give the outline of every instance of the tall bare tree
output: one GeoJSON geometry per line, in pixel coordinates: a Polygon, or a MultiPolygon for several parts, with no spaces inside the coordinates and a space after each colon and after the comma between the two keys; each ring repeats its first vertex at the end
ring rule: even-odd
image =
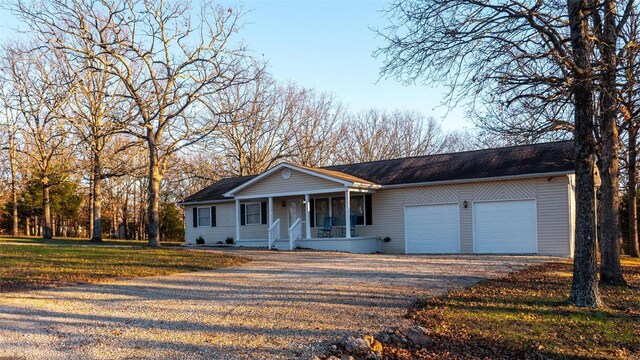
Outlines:
{"type": "Polygon", "coordinates": [[[588,60],[593,53],[594,31],[589,25],[591,13],[588,8],[590,1],[527,1],[433,0],[427,1],[399,0],[393,2],[388,13],[391,25],[379,33],[387,39],[387,45],[378,52],[386,60],[381,74],[398,77],[408,82],[446,83],[450,89],[448,100],[454,105],[465,99],[472,107],[475,100],[495,95],[496,103],[506,107],[516,102],[537,105],[547,103],[555,104],[547,94],[559,97],[563,103],[573,101],[576,174],[577,210],[574,276],[570,302],[580,306],[597,306],[601,304],[598,294],[595,239],[594,189],[593,168],[595,163],[594,106],[590,99],[594,92],[595,73],[588,60]]]}
{"type": "Polygon", "coordinates": [[[10,82],[9,78],[0,77],[0,115],[3,119],[1,135],[6,139],[6,143],[3,149],[6,153],[9,164],[9,179],[12,224],[11,233],[14,237],[19,235],[18,198],[18,153],[20,149],[18,147],[18,115],[11,90],[10,82]]]}
{"type": "Polygon", "coordinates": [[[124,176],[128,158],[122,152],[130,147],[141,145],[135,140],[113,142],[114,137],[123,134],[126,129],[122,124],[129,124],[132,120],[130,110],[133,105],[124,98],[110,95],[120,93],[117,88],[120,84],[117,79],[106,71],[97,71],[92,69],[101,67],[105,70],[103,63],[90,59],[90,64],[75,64],[67,59],[64,65],[66,71],[73,71],[78,68],[87,70],[78,74],[75,89],[69,102],[69,107],[71,114],[69,121],[73,128],[75,134],[88,150],[90,161],[90,190],[91,212],[90,216],[91,228],[90,239],[94,242],[102,242],[102,183],[104,179],[115,176],[124,176]]]}
{"type": "Polygon", "coordinates": [[[290,147],[293,131],[293,125],[297,115],[299,94],[295,86],[279,84],[259,68],[256,73],[254,82],[230,88],[224,94],[221,101],[223,108],[226,109],[223,124],[215,135],[220,140],[218,144],[222,147],[227,155],[229,173],[238,176],[258,174],[266,170],[278,162],[289,157],[291,153],[290,147]]]}
{"type": "Polygon", "coordinates": [[[125,124],[129,133],[145,142],[149,158],[148,171],[148,240],[151,247],[159,247],[159,216],[160,186],[169,161],[180,150],[202,139],[215,130],[217,123],[214,115],[202,110],[215,107],[203,100],[236,84],[248,81],[245,62],[247,57],[244,48],[231,45],[232,36],[238,29],[239,14],[234,10],[204,2],[195,10],[191,1],[80,0],[76,1],[54,0],[46,4],[25,1],[17,3],[16,10],[40,37],[57,49],[61,49],[86,63],[90,59],[98,62],[103,66],[93,70],[105,72],[118,79],[125,90],[119,95],[135,104],[135,121],[125,124]]]}
{"type": "Polygon", "coordinates": [[[50,188],[65,180],[69,173],[69,168],[72,164],[70,155],[73,147],[69,146],[69,130],[64,121],[66,104],[70,93],[73,91],[72,80],[66,77],[64,73],[59,70],[56,54],[40,48],[15,45],[6,50],[5,61],[9,66],[12,92],[16,98],[15,105],[24,123],[20,130],[24,133],[25,143],[22,151],[31,161],[34,171],[34,175],[38,177],[42,185],[43,233],[43,238],[52,238],[52,229],[50,199],[50,188]]]}
{"type": "Polygon", "coordinates": [[[638,96],[638,79],[640,75],[640,70],[638,64],[638,58],[640,54],[640,47],[637,42],[639,19],[633,12],[623,33],[625,46],[621,50],[621,60],[624,79],[621,91],[622,107],[624,118],[623,128],[627,129],[627,176],[628,224],[629,228],[626,238],[626,253],[634,257],[640,257],[640,247],[638,243],[637,186],[637,167],[638,147],[637,138],[640,127],[640,106],[638,96]]]}

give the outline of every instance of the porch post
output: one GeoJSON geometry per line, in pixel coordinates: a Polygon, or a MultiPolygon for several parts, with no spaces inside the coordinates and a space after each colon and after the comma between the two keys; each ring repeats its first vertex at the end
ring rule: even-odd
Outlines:
{"type": "Polygon", "coordinates": [[[311,237],[310,215],[310,199],[309,194],[305,194],[305,208],[306,234],[306,239],[310,239],[311,237]]]}
{"type": "Polygon", "coordinates": [[[273,223],[273,197],[268,197],[268,226],[270,227],[273,223]]]}
{"type": "Polygon", "coordinates": [[[350,200],[350,192],[348,188],[345,192],[345,230],[346,238],[351,238],[351,221],[350,200]]]}
{"type": "Polygon", "coordinates": [[[236,244],[240,239],[240,235],[241,221],[240,217],[241,215],[240,204],[240,200],[236,199],[235,201],[236,213],[236,244]]]}

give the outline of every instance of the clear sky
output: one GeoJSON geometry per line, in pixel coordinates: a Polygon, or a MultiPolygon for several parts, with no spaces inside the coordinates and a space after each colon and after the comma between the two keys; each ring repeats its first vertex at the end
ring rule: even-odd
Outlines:
{"type": "MultiPolygon", "coordinates": [[[[245,26],[238,34],[255,54],[268,62],[270,71],[277,80],[292,81],[302,86],[330,93],[354,111],[372,107],[392,109],[409,109],[416,110],[440,120],[444,129],[460,129],[473,126],[465,118],[463,109],[450,110],[440,105],[444,94],[444,88],[432,88],[422,85],[406,86],[394,79],[379,80],[379,70],[382,59],[373,59],[372,54],[383,43],[370,28],[379,28],[385,25],[384,15],[380,12],[388,3],[383,0],[350,0],[346,1],[326,0],[222,0],[225,5],[242,6],[247,13],[244,18],[245,26]]],[[[0,40],[11,37],[11,27],[15,27],[15,20],[5,11],[0,11],[0,40]]]]}
{"type": "Polygon", "coordinates": [[[409,109],[416,110],[440,120],[444,129],[459,129],[472,126],[466,120],[462,109],[451,110],[440,106],[444,92],[444,88],[432,88],[422,85],[406,86],[394,79],[379,80],[379,70],[383,59],[374,59],[371,54],[383,43],[370,28],[379,28],[385,25],[384,14],[380,12],[389,2],[380,0],[357,0],[343,1],[321,0],[246,0],[228,3],[242,5],[247,12],[245,17],[246,25],[239,35],[244,38],[249,47],[269,62],[271,71],[277,79],[293,81],[301,85],[332,93],[340,100],[355,111],[371,107],[409,109]]]}

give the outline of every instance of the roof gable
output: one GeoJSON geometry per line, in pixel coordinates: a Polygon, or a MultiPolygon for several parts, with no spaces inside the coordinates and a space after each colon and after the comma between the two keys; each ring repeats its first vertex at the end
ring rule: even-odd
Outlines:
{"type": "Polygon", "coordinates": [[[352,175],[342,173],[335,171],[324,169],[313,168],[286,163],[282,163],[249,180],[242,184],[226,192],[225,196],[230,197],[240,193],[253,186],[260,183],[260,182],[272,177],[278,172],[285,169],[302,173],[308,176],[313,176],[328,182],[335,183],[336,186],[353,186],[378,187],[378,185],[371,182],[352,175]]]}

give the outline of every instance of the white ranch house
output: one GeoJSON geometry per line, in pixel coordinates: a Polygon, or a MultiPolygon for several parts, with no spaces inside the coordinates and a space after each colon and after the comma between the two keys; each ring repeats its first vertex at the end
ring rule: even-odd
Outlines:
{"type": "Polygon", "coordinates": [[[198,239],[206,245],[225,243],[228,238],[233,238],[235,246],[274,248],[281,250],[300,248],[368,253],[483,254],[491,253],[552,255],[570,257],[573,252],[574,170],[571,158],[573,142],[558,142],[333,166],[322,168],[313,168],[287,163],[280,164],[259,175],[223,179],[185,199],[179,204],[185,208],[186,245],[195,245],[198,239]]]}

